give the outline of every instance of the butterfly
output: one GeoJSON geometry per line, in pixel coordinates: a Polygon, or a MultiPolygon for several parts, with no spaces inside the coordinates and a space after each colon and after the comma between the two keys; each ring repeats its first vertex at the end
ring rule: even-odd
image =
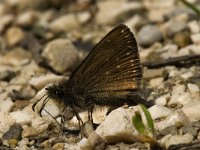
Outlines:
{"type": "MultiPolygon", "coordinates": [[[[148,107],[152,106],[152,104],[141,98],[137,93],[140,88],[143,75],[142,67],[140,61],[137,43],[135,38],[133,34],[127,26],[123,24],[120,24],[106,35],[91,51],[88,55],[76,69],[72,73],[68,81],[65,77],[59,82],[51,85],[46,88],[46,97],[40,110],[40,113],[50,98],[52,98],[63,102],[65,106],[70,107],[73,111],[78,120],[83,123],[78,113],[77,109],[88,110],[89,118],[92,119],[92,113],[95,105],[108,106],[121,106],[125,104],[132,105],[136,105],[140,103],[148,107]]],[[[33,104],[33,111],[37,104],[43,97],[33,104]]]]}

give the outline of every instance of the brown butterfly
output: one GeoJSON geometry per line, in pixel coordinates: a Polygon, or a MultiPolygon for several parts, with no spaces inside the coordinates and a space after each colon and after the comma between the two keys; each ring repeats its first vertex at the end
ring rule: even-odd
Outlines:
{"type": "MultiPolygon", "coordinates": [[[[71,107],[78,120],[82,122],[82,121],[78,114],[77,108],[88,111],[92,120],[92,112],[95,104],[96,105],[117,106],[121,106],[125,104],[132,105],[136,105],[140,103],[148,107],[152,105],[152,104],[146,101],[136,94],[140,88],[141,82],[143,76],[142,67],[140,62],[136,40],[133,34],[130,30],[126,25],[121,24],[108,33],[92,50],[89,54],[71,75],[69,80],[65,79],[61,80],[58,84],[54,84],[46,88],[47,96],[43,103],[43,105],[40,110],[40,114],[49,98],[52,98],[63,102],[66,106],[71,107]]],[[[33,111],[37,103],[42,99],[40,99],[35,103],[33,105],[33,111]]]]}

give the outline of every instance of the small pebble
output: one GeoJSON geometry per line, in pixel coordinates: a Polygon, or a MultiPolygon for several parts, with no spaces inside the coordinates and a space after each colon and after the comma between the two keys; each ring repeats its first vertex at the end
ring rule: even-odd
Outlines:
{"type": "Polygon", "coordinates": [[[156,42],[158,42],[162,40],[163,38],[163,37],[157,26],[153,25],[146,25],[144,26],[143,26],[140,30],[138,34],[138,38],[139,42],[141,45],[142,46],[147,47],[155,43],[156,42]]]}
{"type": "Polygon", "coordinates": [[[45,59],[47,64],[52,67],[55,71],[62,73],[75,67],[79,61],[79,57],[78,52],[75,47],[70,40],[66,39],[57,39],[48,43],[45,49],[43,50],[42,55],[45,59]]]}
{"type": "Polygon", "coordinates": [[[128,14],[132,9],[132,11],[137,10],[139,10],[143,8],[143,6],[139,3],[134,1],[134,2],[116,1],[99,1],[101,2],[97,3],[98,12],[96,17],[95,18],[96,23],[99,24],[104,25],[108,24],[112,24],[116,22],[120,19],[120,16],[128,14]],[[114,8],[116,9],[111,9],[114,8]]]}
{"type": "Polygon", "coordinates": [[[182,110],[177,110],[179,111],[173,111],[175,112],[171,113],[170,114],[165,120],[158,122],[155,123],[156,130],[157,128],[160,131],[168,127],[172,126],[176,126],[178,128],[182,126],[187,125],[189,121],[189,119],[184,113],[182,110]]]}
{"type": "Polygon", "coordinates": [[[169,145],[173,145],[182,144],[191,143],[194,138],[191,134],[185,134],[183,135],[176,135],[172,136],[166,141],[165,146],[167,149],[171,146],[169,145]]]}
{"type": "Polygon", "coordinates": [[[193,100],[192,99],[192,98],[189,92],[186,92],[186,88],[185,85],[177,85],[173,87],[170,100],[168,103],[169,107],[171,105],[176,105],[178,104],[185,105],[193,100]]]}
{"type": "Polygon", "coordinates": [[[50,29],[54,32],[63,32],[63,31],[67,32],[73,30],[74,30],[80,27],[80,25],[77,18],[74,14],[66,14],[68,15],[64,15],[59,17],[52,21],[49,25],[50,29]]]}
{"type": "Polygon", "coordinates": [[[200,106],[200,102],[198,101],[193,101],[195,102],[191,102],[185,105],[182,109],[183,111],[190,120],[191,121],[193,122],[198,121],[200,120],[200,112],[199,114],[200,106]]]}
{"type": "Polygon", "coordinates": [[[1,112],[5,112],[9,113],[12,109],[14,106],[14,104],[12,100],[10,99],[6,99],[8,100],[0,100],[0,110],[1,112]]]}
{"type": "Polygon", "coordinates": [[[57,143],[53,145],[53,149],[59,150],[63,150],[64,148],[64,143],[57,143]]]}
{"type": "MultiPolygon", "coordinates": [[[[59,81],[64,77],[62,76],[58,76],[54,74],[45,74],[47,75],[43,75],[38,77],[32,77],[29,82],[29,84],[38,90],[40,90],[46,86],[47,85],[51,83],[55,83],[59,81]]],[[[66,77],[65,77],[66,79],[68,78],[66,77]]]]}
{"type": "Polygon", "coordinates": [[[187,86],[189,90],[191,93],[195,93],[200,91],[200,89],[197,85],[189,83],[188,82],[187,86]]]}
{"type": "Polygon", "coordinates": [[[169,108],[157,105],[156,105],[152,106],[152,107],[148,109],[151,114],[152,118],[155,120],[156,119],[165,118],[171,114],[172,112],[173,111],[169,109],[169,108]]]}
{"type": "Polygon", "coordinates": [[[9,113],[11,117],[12,116],[16,121],[16,123],[21,124],[19,125],[30,124],[31,123],[31,119],[32,119],[31,115],[24,111],[17,111],[9,113]]]}
{"type": "Polygon", "coordinates": [[[6,40],[9,47],[11,47],[15,45],[20,43],[21,42],[25,39],[25,33],[21,28],[17,27],[12,27],[8,29],[5,35],[6,40]]]}
{"type": "Polygon", "coordinates": [[[191,37],[193,43],[199,44],[200,42],[200,33],[196,33],[198,34],[192,34],[191,37]]]}
{"type": "Polygon", "coordinates": [[[189,21],[188,26],[189,28],[192,33],[196,33],[200,32],[200,27],[198,22],[196,21],[198,20],[194,20],[190,22],[189,21]]]}
{"type": "Polygon", "coordinates": [[[2,137],[2,139],[12,140],[11,139],[21,140],[22,137],[22,133],[23,129],[21,125],[15,123],[15,124],[12,125],[9,130],[5,133],[4,134],[2,137]]]}
{"type": "Polygon", "coordinates": [[[151,86],[155,88],[156,87],[160,86],[163,82],[164,79],[161,77],[157,78],[155,78],[151,79],[149,83],[150,85],[151,86]]]}
{"type": "Polygon", "coordinates": [[[28,27],[26,26],[31,26],[35,23],[37,22],[39,15],[40,14],[35,11],[29,10],[31,11],[26,11],[20,14],[19,15],[16,19],[16,23],[19,25],[25,26],[28,27]]]}
{"type": "Polygon", "coordinates": [[[166,94],[161,96],[157,98],[156,97],[155,103],[158,105],[165,106],[170,99],[170,94],[168,93],[166,94]]]}
{"type": "Polygon", "coordinates": [[[24,129],[22,133],[22,137],[25,138],[27,138],[34,137],[40,134],[40,132],[38,132],[38,130],[32,127],[27,127],[29,128],[24,129]]]}
{"type": "Polygon", "coordinates": [[[0,137],[7,131],[10,129],[10,125],[11,126],[15,123],[15,119],[9,115],[3,112],[0,112],[0,137]]]}

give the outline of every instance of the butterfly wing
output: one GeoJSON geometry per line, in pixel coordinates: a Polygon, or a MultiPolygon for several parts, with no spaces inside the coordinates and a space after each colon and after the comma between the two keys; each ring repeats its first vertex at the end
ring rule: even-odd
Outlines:
{"type": "Polygon", "coordinates": [[[85,59],[79,66],[72,74],[69,80],[70,85],[73,90],[73,93],[94,99],[95,103],[103,104],[108,104],[115,103],[115,100],[119,101],[123,101],[131,91],[134,91],[140,88],[141,80],[143,75],[139,57],[137,44],[134,35],[126,25],[119,25],[110,32],[96,45],[85,59]]]}

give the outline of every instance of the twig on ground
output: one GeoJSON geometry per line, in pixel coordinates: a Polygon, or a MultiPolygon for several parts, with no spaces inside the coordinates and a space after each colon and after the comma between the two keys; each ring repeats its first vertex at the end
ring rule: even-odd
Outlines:
{"type": "Polygon", "coordinates": [[[200,65],[200,55],[188,55],[186,56],[176,57],[167,59],[154,62],[144,62],[143,65],[144,67],[151,68],[158,68],[168,66],[184,67],[187,67],[195,65],[200,65]]]}

